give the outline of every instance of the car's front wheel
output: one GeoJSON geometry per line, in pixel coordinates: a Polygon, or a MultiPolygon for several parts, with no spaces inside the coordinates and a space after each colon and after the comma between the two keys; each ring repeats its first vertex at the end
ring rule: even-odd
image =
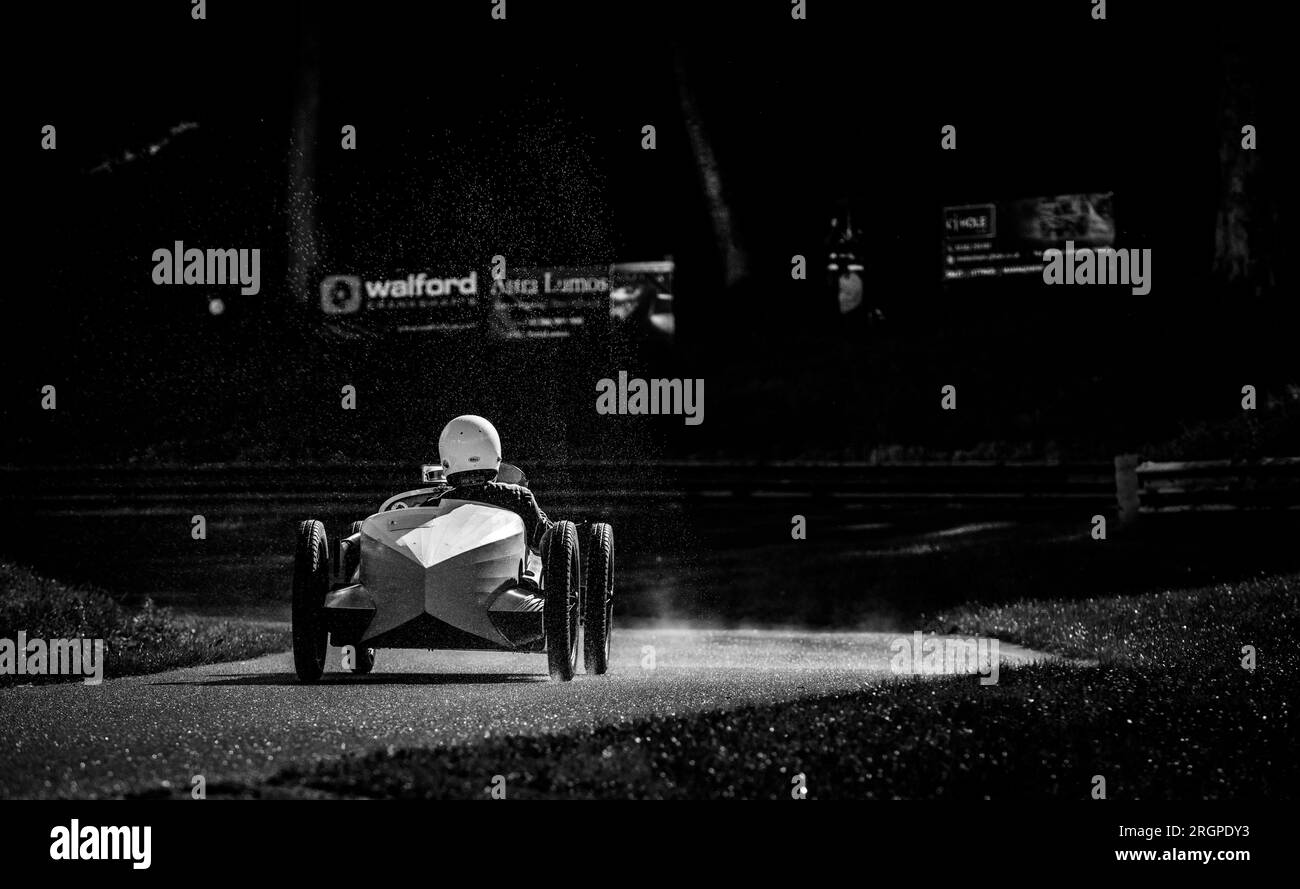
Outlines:
{"type": "Polygon", "coordinates": [[[293,583],[292,620],[293,653],[296,673],[301,681],[311,683],[318,681],[324,672],[328,643],[328,635],[322,612],[329,584],[329,560],[328,541],[323,523],[316,520],[307,520],[300,524],[297,535],[293,583]]]}
{"type": "Polygon", "coordinates": [[[545,597],[543,612],[544,631],[550,677],[555,680],[570,681],[576,672],[579,629],[581,577],[580,550],[577,529],[572,521],[560,521],[553,527],[547,551],[543,580],[545,597]]]}

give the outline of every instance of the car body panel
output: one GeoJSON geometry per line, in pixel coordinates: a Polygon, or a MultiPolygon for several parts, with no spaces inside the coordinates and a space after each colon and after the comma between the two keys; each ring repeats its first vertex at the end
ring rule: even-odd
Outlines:
{"type": "MultiPolygon", "coordinates": [[[[541,555],[528,545],[524,520],[513,511],[478,502],[445,497],[452,490],[437,463],[420,467],[425,486],[386,498],[377,512],[360,523],[360,529],[339,541],[338,575],[323,604],[322,618],[332,644],[381,648],[482,649],[534,652],[545,652],[543,574],[541,555]]],[[[527,487],[527,478],[518,467],[502,462],[497,480],[527,487]]]]}
{"type": "Polygon", "coordinates": [[[375,605],[375,614],[361,642],[371,640],[425,615],[492,644],[511,648],[512,642],[497,628],[488,612],[497,601],[520,585],[521,573],[528,556],[524,521],[511,511],[467,501],[443,500],[438,505],[396,509],[376,514],[366,519],[360,532],[361,554],[360,584],[375,605]]]}

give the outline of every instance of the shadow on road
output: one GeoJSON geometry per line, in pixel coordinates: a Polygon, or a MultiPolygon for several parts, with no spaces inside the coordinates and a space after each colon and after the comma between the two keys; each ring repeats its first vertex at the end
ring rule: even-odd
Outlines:
{"type": "MultiPolygon", "coordinates": [[[[377,673],[365,676],[355,676],[343,674],[327,674],[316,686],[407,685],[459,685],[532,683],[550,681],[545,674],[435,673],[377,673]]],[[[232,686],[295,686],[310,687],[301,682],[291,673],[268,673],[264,674],[236,674],[210,677],[203,681],[181,682],[159,682],[150,684],[162,686],[198,686],[209,687],[232,686]]]]}

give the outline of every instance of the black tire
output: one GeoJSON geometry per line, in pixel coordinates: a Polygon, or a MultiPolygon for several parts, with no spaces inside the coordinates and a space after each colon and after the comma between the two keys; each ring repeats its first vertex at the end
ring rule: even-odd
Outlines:
{"type": "Polygon", "coordinates": [[[298,528],[293,585],[292,620],[293,654],[296,673],[302,682],[313,683],[320,679],[324,671],[328,645],[328,634],[324,623],[322,611],[329,584],[329,558],[328,541],[323,524],[316,520],[306,520],[298,528]]]}
{"type": "Polygon", "coordinates": [[[599,675],[605,674],[609,668],[612,628],[614,584],[614,545],[612,527],[605,523],[594,523],[587,528],[581,544],[584,563],[582,600],[583,604],[583,633],[584,669],[588,674],[599,675]]]}
{"type": "Polygon", "coordinates": [[[377,649],[371,648],[366,648],[359,645],[353,645],[353,654],[352,673],[359,675],[367,675],[371,673],[374,667],[377,649]]]}
{"type": "Polygon", "coordinates": [[[545,562],[543,581],[545,599],[543,619],[549,673],[552,680],[571,681],[576,671],[580,615],[581,577],[580,549],[577,529],[572,521],[560,521],[552,529],[545,562]]]}

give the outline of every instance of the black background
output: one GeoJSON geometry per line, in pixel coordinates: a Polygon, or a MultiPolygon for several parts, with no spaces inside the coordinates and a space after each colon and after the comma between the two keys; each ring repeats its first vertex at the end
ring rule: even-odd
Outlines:
{"type": "Polygon", "coordinates": [[[468,410],[494,416],[520,459],[622,451],[623,456],[859,457],[892,444],[942,454],[968,449],[1036,456],[1104,457],[1236,415],[1244,382],[1278,393],[1296,381],[1294,276],[1286,247],[1285,159],[1293,155],[1278,21],[1236,4],[1158,10],[1111,2],[1107,22],[1092,21],[1090,4],[810,4],[808,21],[791,21],[788,2],[623,5],[510,1],[507,22],[493,22],[488,0],[428,6],[212,3],[201,23],[179,2],[27,10],[11,31],[17,157],[5,353],[15,394],[3,404],[10,462],[106,459],[214,460],[425,456],[445,417],[468,410]],[[304,59],[320,59],[316,192],[320,276],[337,270],[382,275],[477,263],[502,252],[517,266],[675,257],[679,347],[647,371],[707,380],[706,424],[686,430],[678,418],[593,420],[593,381],[640,364],[618,351],[410,339],[341,345],[326,339],[289,285],[292,139],[304,59]],[[938,255],[944,204],[1083,191],[1115,191],[1119,246],[1153,248],[1153,291],[1142,298],[1117,289],[1059,289],[1018,281],[944,287],[938,255]],[[1225,186],[1220,144],[1236,144],[1220,113],[1231,83],[1261,134],[1254,188],[1277,221],[1255,245],[1273,265],[1269,287],[1236,289],[1213,276],[1215,218],[1225,186]],[[193,246],[262,247],[262,292],[253,298],[225,293],[226,313],[210,316],[205,288],[155,288],[150,253],[179,239],[193,246]],[[839,321],[819,268],[830,214],[847,200],[867,238],[867,300],[886,315],[878,325],[839,321]],[[676,67],[685,70],[718,161],[748,275],[727,281],[680,110],[676,67]],[[939,385],[958,384],[963,410],[945,417],[937,410],[939,385]],[[356,384],[363,409],[340,420],[337,390],[356,384]],[[39,411],[39,388],[59,385],[60,411],[39,411]],[[337,150],[342,124],[358,127],[358,151],[337,150]],[[939,127],[957,125],[958,151],[939,150],[939,127]],[[38,149],[43,124],[58,125],[58,151],[38,149]],[[809,280],[790,280],[791,255],[809,257],[809,280]],[[658,150],[640,149],[642,124],[657,125],[658,150]],[[146,155],[180,121],[200,125],[146,155]]]}

